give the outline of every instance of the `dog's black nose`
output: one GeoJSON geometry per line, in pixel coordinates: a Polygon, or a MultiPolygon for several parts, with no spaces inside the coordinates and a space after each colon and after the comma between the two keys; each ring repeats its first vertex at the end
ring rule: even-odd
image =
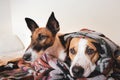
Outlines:
{"type": "Polygon", "coordinates": [[[75,66],[72,68],[72,72],[74,76],[74,77],[79,78],[83,76],[84,70],[81,66],[75,66]]]}
{"type": "Polygon", "coordinates": [[[24,60],[29,61],[31,60],[31,54],[29,53],[25,54],[24,53],[23,58],[24,60]]]}

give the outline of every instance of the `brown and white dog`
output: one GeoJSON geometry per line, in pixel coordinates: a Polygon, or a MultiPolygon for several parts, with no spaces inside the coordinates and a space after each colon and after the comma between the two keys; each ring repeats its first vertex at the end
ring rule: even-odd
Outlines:
{"type": "Polygon", "coordinates": [[[110,76],[115,79],[118,80],[120,79],[120,47],[114,43],[109,39],[102,34],[91,30],[83,29],[79,32],[71,33],[72,34],[67,34],[64,36],[64,40],[70,39],[72,39],[67,41],[71,41],[70,42],[68,50],[68,55],[71,61],[70,68],[70,72],[71,76],[76,77],[74,78],[89,77],[94,77],[102,74],[103,75],[106,77],[110,76]]]}
{"type": "Polygon", "coordinates": [[[31,42],[29,46],[25,52],[24,56],[23,54],[23,59],[27,61],[33,62],[43,54],[46,49],[47,54],[48,53],[50,53],[50,55],[52,55],[54,57],[58,58],[58,57],[62,60],[64,60],[66,54],[64,53],[64,49],[65,49],[63,45],[61,43],[59,37],[61,34],[56,33],[60,30],[59,23],[56,19],[53,12],[52,12],[51,16],[50,16],[46,25],[46,27],[40,27],[39,29],[39,27],[35,21],[29,18],[25,18],[25,20],[29,29],[30,29],[32,33],[31,38],[31,42]],[[51,49],[48,49],[49,48],[51,49]]]}
{"type": "MultiPolygon", "coordinates": [[[[55,17],[53,11],[52,13],[48,20],[46,27],[40,27],[39,29],[39,27],[35,21],[29,18],[25,18],[25,20],[29,29],[30,29],[32,34],[31,37],[31,42],[27,49],[26,50],[24,56],[23,54],[23,58],[20,62],[19,60],[18,66],[23,69],[21,70],[28,71],[31,75],[31,73],[33,74],[35,73],[34,77],[35,79],[36,80],[41,78],[42,77],[35,74],[41,74],[35,69],[40,68],[42,68],[42,65],[41,67],[39,61],[42,61],[43,56],[47,54],[47,55],[51,56],[52,59],[56,58],[57,59],[62,60],[60,61],[64,61],[66,57],[66,53],[65,50],[66,44],[62,44],[62,41],[60,35],[61,37],[61,34],[57,32],[60,30],[59,23],[55,17]],[[27,67],[26,65],[27,63],[27,67]]],[[[41,65],[47,64],[44,60],[41,65]]],[[[47,56],[46,58],[48,59],[47,56]]],[[[48,66],[50,66],[49,64],[48,66]]],[[[44,72],[43,73],[44,75],[44,72]]]]}

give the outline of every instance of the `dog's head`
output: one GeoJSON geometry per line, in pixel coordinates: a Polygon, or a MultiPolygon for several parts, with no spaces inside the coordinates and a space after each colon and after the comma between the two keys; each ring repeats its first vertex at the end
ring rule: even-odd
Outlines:
{"type": "Polygon", "coordinates": [[[46,27],[40,27],[39,29],[39,27],[35,21],[29,18],[25,18],[25,20],[27,24],[28,27],[32,33],[31,38],[31,42],[27,49],[26,50],[24,56],[23,54],[23,59],[27,61],[33,61],[37,58],[40,57],[45,50],[52,45],[53,45],[54,41],[55,41],[55,37],[58,31],[60,30],[58,21],[56,19],[53,12],[52,12],[51,16],[50,16],[46,25],[46,27]]]}
{"type": "Polygon", "coordinates": [[[82,38],[73,38],[70,43],[69,50],[69,56],[71,61],[70,72],[73,77],[88,77],[90,74],[91,73],[95,70],[96,64],[96,62],[99,58],[99,53],[98,49],[97,49],[95,44],[97,44],[97,43],[96,41],[89,38],[85,38],[86,37],[82,38]]]}
{"type": "Polygon", "coordinates": [[[102,74],[100,73],[106,74],[111,68],[112,61],[111,60],[114,54],[112,54],[116,51],[117,47],[117,46],[102,34],[89,30],[82,30],[82,31],[69,34],[68,34],[63,38],[68,41],[69,41],[68,53],[68,57],[70,58],[71,65],[70,63],[70,72],[71,76],[75,77],[76,78],[85,77],[89,77],[93,75],[93,71],[94,72],[96,71],[98,73],[94,73],[94,76],[95,75],[102,74]],[[68,40],[69,39],[71,40],[68,40]]]}

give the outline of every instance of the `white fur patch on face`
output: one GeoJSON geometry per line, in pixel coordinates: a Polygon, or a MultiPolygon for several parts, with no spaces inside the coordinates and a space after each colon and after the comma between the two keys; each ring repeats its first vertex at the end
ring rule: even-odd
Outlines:
{"type": "Polygon", "coordinates": [[[63,49],[59,54],[58,58],[63,61],[64,61],[67,55],[64,51],[63,49]]]}
{"type": "Polygon", "coordinates": [[[84,77],[88,77],[93,70],[95,69],[95,65],[93,64],[92,63],[85,53],[86,48],[87,46],[87,42],[89,42],[85,39],[80,39],[78,45],[78,50],[74,58],[74,59],[71,64],[70,70],[70,74],[74,77],[73,72],[72,74],[72,69],[75,65],[80,66],[84,69],[84,74],[83,75],[84,77]]]}
{"type": "Polygon", "coordinates": [[[31,54],[31,60],[30,61],[34,62],[37,58],[38,56],[36,52],[37,51],[35,51],[31,48],[30,48],[24,53],[27,54],[31,54]]]}

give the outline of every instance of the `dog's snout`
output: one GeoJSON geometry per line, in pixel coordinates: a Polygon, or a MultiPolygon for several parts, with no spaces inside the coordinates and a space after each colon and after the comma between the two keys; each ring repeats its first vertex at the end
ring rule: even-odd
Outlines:
{"type": "Polygon", "coordinates": [[[29,61],[31,60],[31,54],[29,53],[25,54],[24,53],[23,58],[24,60],[29,61]]]}
{"type": "Polygon", "coordinates": [[[75,66],[72,68],[72,72],[75,78],[76,76],[78,78],[83,76],[84,70],[81,66],[75,66]]]}

